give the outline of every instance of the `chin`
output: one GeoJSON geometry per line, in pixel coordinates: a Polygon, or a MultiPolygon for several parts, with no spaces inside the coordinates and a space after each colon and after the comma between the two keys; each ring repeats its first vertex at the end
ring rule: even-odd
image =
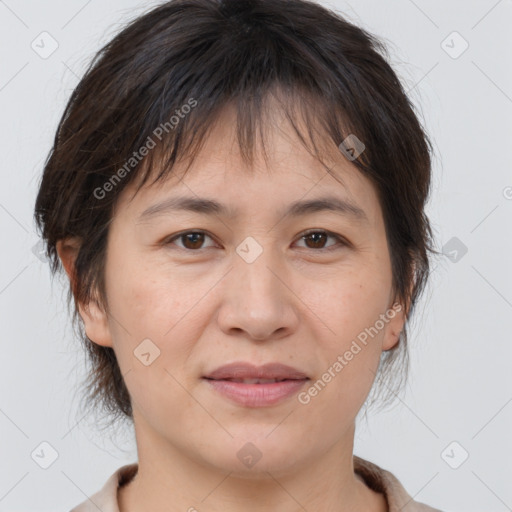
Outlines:
{"type": "Polygon", "coordinates": [[[216,447],[208,448],[208,463],[215,466],[223,471],[229,472],[241,478],[252,478],[257,477],[268,478],[267,472],[275,476],[279,474],[284,475],[297,469],[302,459],[308,455],[303,449],[304,439],[294,439],[286,429],[278,433],[275,425],[271,428],[255,428],[247,427],[243,429],[243,433],[236,434],[228,428],[234,437],[226,443],[214,443],[216,447]]]}

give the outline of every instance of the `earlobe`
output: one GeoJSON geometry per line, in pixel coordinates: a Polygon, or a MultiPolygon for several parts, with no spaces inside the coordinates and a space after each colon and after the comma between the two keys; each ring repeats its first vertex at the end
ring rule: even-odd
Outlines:
{"type": "MultiPolygon", "coordinates": [[[[96,299],[92,299],[88,304],[78,303],[78,310],[83,322],[86,334],[89,339],[99,345],[112,347],[112,343],[107,314],[96,299]]],[[[59,240],[56,245],[56,249],[70,282],[76,302],[76,279],[74,273],[74,264],[80,245],[80,240],[77,238],[70,238],[63,240],[59,240]]]]}
{"type": "Polygon", "coordinates": [[[406,316],[406,312],[404,306],[396,301],[391,308],[385,313],[389,320],[385,332],[382,344],[382,350],[385,351],[392,349],[398,344],[401,332],[405,324],[406,316]]]}
{"type": "Polygon", "coordinates": [[[412,261],[411,266],[411,280],[409,286],[409,293],[406,298],[400,299],[396,291],[396,287],[393,287],[388,298],[393,298],[393,302],[390,302],[386,315],[389,319],[382,345],[382,350],[385,351],[392,349],[398,345],[401,333],[404,328],[409,312],[411,305],[411,299],[416,277],[416,265],[415,261],[412,261]]]}
{"type": "Polygon", "coordinates": [[[86,334],[90,340],[99,345],[109,347],[113,346],[106,312],[100,307],[96,301],[90,301],[87,305],[79,304],[78,309],[83,322],[86,334]]]}

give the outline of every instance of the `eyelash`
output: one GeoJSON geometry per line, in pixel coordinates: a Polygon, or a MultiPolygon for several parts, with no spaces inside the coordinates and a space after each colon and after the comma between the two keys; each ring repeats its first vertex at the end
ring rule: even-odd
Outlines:
{"type": "MultiPolygon", "coordinates": [[[[326,230],[316,229],[310,229],[300,235],[298,240],[302,240],[309,235],[314,234],[323,234],[336,239],[339,243],[325,248],[313,249],[309,249],[315,252],[328,252],[339,249],[345,246],[350,246],[349,242],[339,235],[326,230]]],[[[165,246],[173,244],[174,241],[191,234],[203,234],[209,237],[213,240],[213,237],[203,230],[191,230],[189,231],[181,232],[167,239],[163,242],[165,246]]],[[[189,249],[177,246],[178,249],[187,252],[200,252],[209,248],[189,249]]],[[[308,249],[310,248],[304,247],[302,249],[308,249]]]]}

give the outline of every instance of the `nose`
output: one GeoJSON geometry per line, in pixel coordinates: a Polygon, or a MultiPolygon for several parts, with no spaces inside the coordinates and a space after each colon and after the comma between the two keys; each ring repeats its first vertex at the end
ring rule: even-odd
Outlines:
{"type": "Polygon", "coordinates": [[[222,293],[222,301],[218,315],[218,323],[221,330],[228,335],[238,334],[252,340],[261,341],[281,338],[289,335],[296,330],[299,321],[298,308],[300,301],[294,292],[290,280],[290,275],[271,253],[271,250],[264,250],[254,261],[250,263],[237,256],[231,270],[224,279],[222,293]]]}

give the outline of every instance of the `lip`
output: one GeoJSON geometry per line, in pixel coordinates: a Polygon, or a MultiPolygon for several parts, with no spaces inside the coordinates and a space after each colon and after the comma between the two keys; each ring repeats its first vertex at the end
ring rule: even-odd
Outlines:
{"type": "Polygon", "coordinates": [[[235,362],[218,368],[203,378],[208,385],[223,396],[240,405],[247,407],[262,407],[274,405],[297,393],[309,379],[306,374],[292,367],[278,363],[270,363],[260,366],[255,366],[249,363],[235,362]],[[278,379],[278,382],[268,383],[252,383],[236,382],[231,379],[278,379]]]}
{"type": "Polygon", "coordinates": [[[306,374],[293,367],[278,363],[268,363],[260,366],[256,366],[250,363],[242,362],[235,362],[219,367],[205,376],[207,378],[216,380],[239,379],[282,379],[295,380],[308,378],[306,374]]]}

